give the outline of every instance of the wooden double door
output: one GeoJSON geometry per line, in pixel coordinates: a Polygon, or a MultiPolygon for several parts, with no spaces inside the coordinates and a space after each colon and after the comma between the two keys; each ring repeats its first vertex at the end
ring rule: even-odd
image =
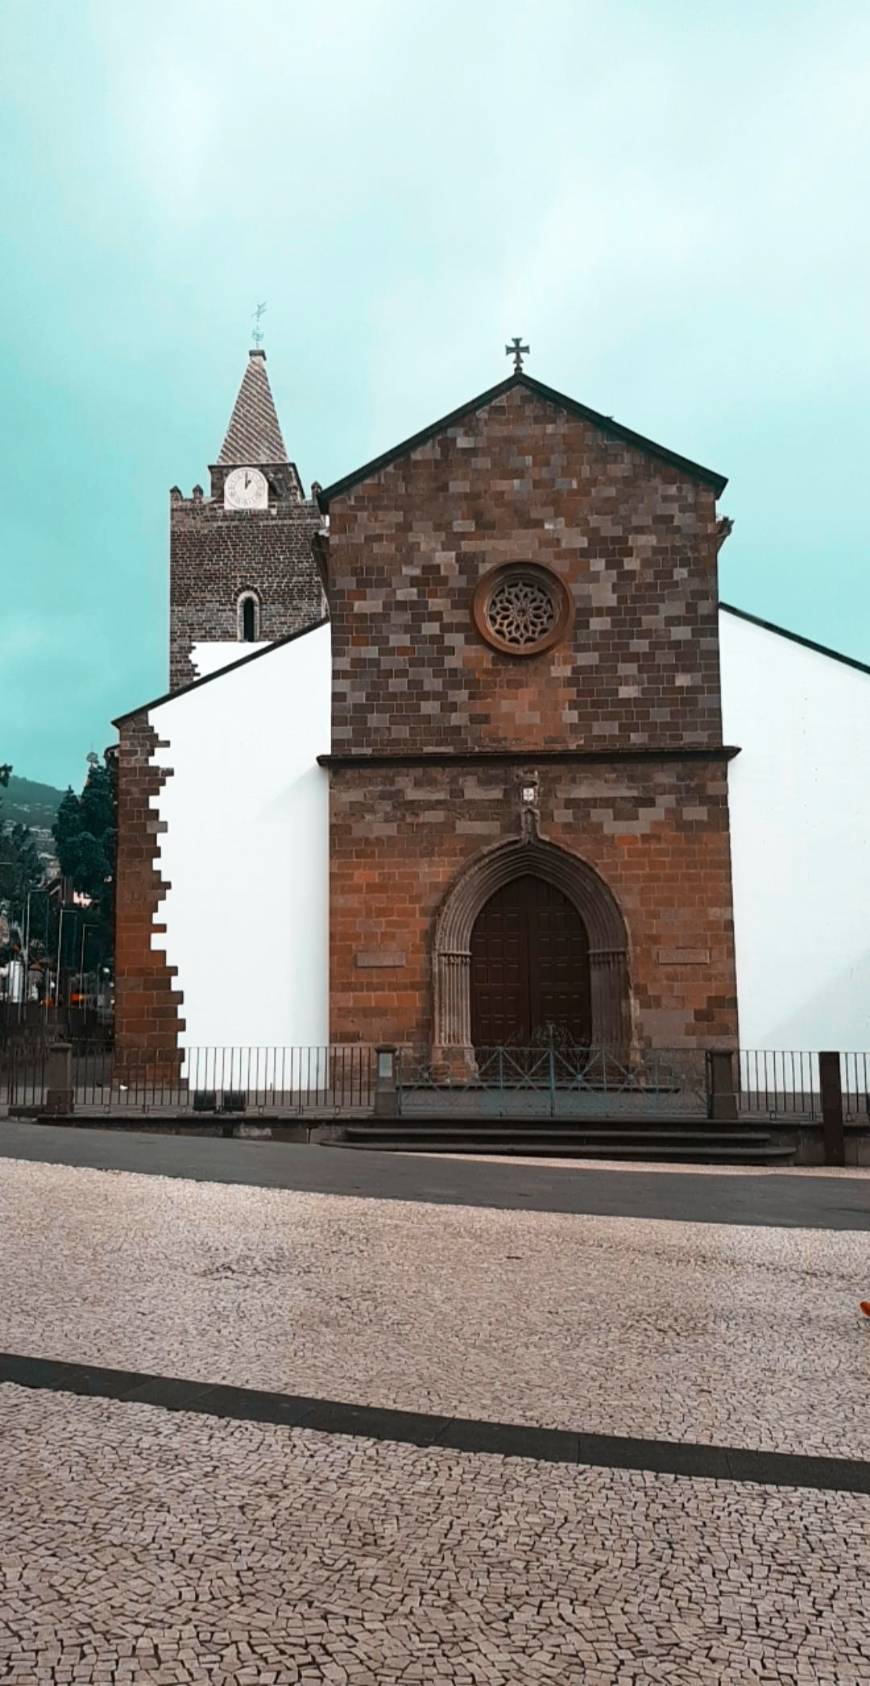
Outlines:
{"type": "Polygon", "coordinates": [[[591,1041],[591,1012],[588,934],[577,910],[558,888],[535,876],[527,875],[511,880],[487,901],[474,924],[471,942],[471,1006],[472,1040],[477,1048],[530,1045],[549,1026],[574,1044],[588,1045],[591,1041]]]}

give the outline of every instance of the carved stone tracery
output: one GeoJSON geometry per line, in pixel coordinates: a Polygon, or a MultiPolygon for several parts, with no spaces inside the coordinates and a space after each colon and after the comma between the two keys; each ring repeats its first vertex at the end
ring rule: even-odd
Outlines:
{"type": "Polygon", "coordinates": [[[517,575],[509,576],[498,583],[489,598],[486,608],[487,623],[491,631],[505,643],[521,648],[538,643],[550,632],[556,621],[557,610],[551,593],[540,580],[517,575]]]}
{"type": "Polygon", "coordinates": [[[570,627],[573,614],[573,601],[565,582],[553,571],[538,564],[512,563],[492,569],[477,583],[472,606],[473,619],[481,637],[495,649],[505,654],[523,657],[539,655],[560,642],[570,627]]]}

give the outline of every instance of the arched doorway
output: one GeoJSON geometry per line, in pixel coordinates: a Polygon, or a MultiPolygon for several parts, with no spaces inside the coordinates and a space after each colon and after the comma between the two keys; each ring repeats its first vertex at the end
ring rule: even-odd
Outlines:
{"type": "Polygon", "coordinates": [[[578,857],[546,840],[513,838],[480,853],[462,871],[447,892],[438,914],[433,935],[433,1011],[432,1060],[435,1065],[460,1072],[474,1069],[471,998],[471,945],[475,922],[486,904],[500,889],[518,878],[533,876],[558,889],[580,917],[588,939],[591,1004],[591,1045],[626,1055],[631,1044],[631,1006],[627,933],[622,913],[611,891],[594,869],[578,857]]]}
{"type": "Polygon", "coordinates": [[[556,885],[530,873],[510,879],[488,899],[477,916],[471,933],[471,1037],[475,1049],[506,1045],[529,1046],[547,1026],[572,1043],[589,1046],[592,1036],[589,942],[585,925],[575,906],[556,885]]]}

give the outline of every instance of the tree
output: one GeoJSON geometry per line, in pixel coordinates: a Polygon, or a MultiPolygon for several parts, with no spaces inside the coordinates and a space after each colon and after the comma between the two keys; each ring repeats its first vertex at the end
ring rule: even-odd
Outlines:
{"type": "Polygon", "coordinates": [[[78,868],[78,852],[83,831],[81,812],[81,798],[69,786],[59,805],[55,821],[52,828],[61,875],[72,881],[74,888],[80,888],[76,883],[78,868]]]}
{"type": "Polygon", "coordinates": [[[116,772],[113,758],[107,757],[102,762],[92,754],[84,787],[79,797],[70,787],[60,803],[55,823],[52,829],[62,876],[70,881],[74,890],[92,899],[84,922],[93,929],[93,939],[86,949],[90,965],[111,965],[113,952],[115,848],[116,844],[117,808],[116,772]]]}
{"type": "MultiPolygon", "coordinates": [[[[38,888],[44,875],[33,837],[28,827],[20,823],[8,825],[0,808],[0,910],[8,914],[12,929],[10,942],[0,946],[0,964],[4,964],[18,954],[21,925],[28,892],[38,888]]],[[[0,766],[0,786],[7,787],[12,769],[7,763],[0,766]]]]}
{"type": "MultiPolygon", "coordinates": [[[[0,808],[0,902],[22,905],[28,890],[38,888],[42,879],[42,869],[30,828],[20,823],[7,825],[0,808]]],[[[11,765],[3,763],[0,767],[0,785],[7,786],[12,769],[11,765]]]]}

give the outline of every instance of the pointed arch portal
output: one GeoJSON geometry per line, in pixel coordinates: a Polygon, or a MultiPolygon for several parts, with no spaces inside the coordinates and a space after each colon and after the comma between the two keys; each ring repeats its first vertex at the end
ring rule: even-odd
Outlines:
{"type": "Polygon", "coordinates": [[[448,894],[437,919],[434,941],[434,1010],[433,1059],[473,1065],[475,1035],[482,1042],[500,1025],[506,1033],[512,1020],[515,1036],[537,1029],[532,1021],[543,1013],[566,1022],[573,1036],[596,1047],[626,1053],[630,1043],[630,1018],[627,933],[621,911],[606,884],[589,865],[551,842],[515,839],[486,852],[470,865],[448,894]],[[506,983],[493,990],[486,981],[486,952],[508,958],[506,983]],[[569,905],[562,932],[556,936],[560,908],[569,905]],[[475,996],[472,1015],[472,966],[475,996]]]}

